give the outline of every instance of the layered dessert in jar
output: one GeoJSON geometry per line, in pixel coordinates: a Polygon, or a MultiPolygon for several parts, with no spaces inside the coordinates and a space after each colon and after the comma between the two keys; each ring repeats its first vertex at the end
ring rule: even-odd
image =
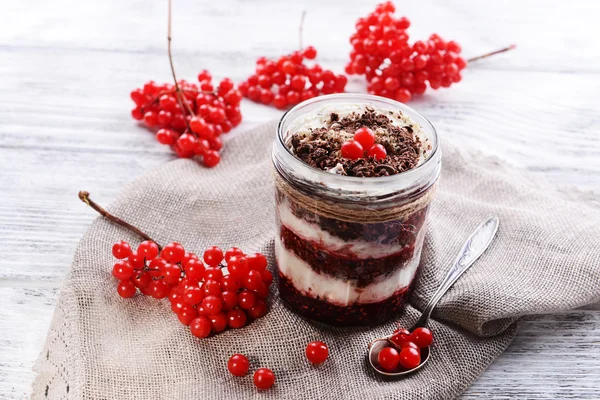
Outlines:
{"type": "Polygon", "coordinates": [[[303,316],[333,325],[374,325],[389,319],[402,309],[417,273],[425,234],[425,221],[440,170],[441,154],[435,129],[426,119],[409,107],[391,100],[368,95],[340,94],[320,97],[300,104],[285,114],[279,124],[273,151],[275,174],[277,229],[275,240],[275,253],[279,274],[279,294],[286,305],[303,316]]]}

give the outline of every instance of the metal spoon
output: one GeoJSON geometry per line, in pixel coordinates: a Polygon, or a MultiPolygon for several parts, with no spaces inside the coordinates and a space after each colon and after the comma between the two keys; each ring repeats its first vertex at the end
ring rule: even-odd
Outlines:
{"type": "MultiPolygon", "coordinates": [[[[426,327],[431,314],[433,310],[444,295],[460,277],[481,256],[491,243],[498,229],[499,221],[498,217],[491,217],[476,228],[463,246],[455,261],[437,290],[423,311],[422,316],[409,331],[411,332],[419,327],[426,327]]],[[[379,366],[378,359],[378,354],[383,348],[391,346],[390,336],[384,338],[376,339],[369,344],[368,360],[373,369],[379,373],[386,376],[395,377],[407,375],[420,369],[426,364],[430,357],[430,347],[421,349],[421,362],[417,367],[407,370],[401,370],[390,372],[384,370],[379,366]]]]}

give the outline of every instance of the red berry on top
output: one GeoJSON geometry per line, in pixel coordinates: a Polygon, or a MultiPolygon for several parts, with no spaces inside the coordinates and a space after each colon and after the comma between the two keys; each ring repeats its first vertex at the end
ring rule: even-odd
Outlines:
{"type": "Polygon", "coordinates": [[[355,140],[350,140],[342,144],[341,149],[341,156],[345,158],[352,159],[358,159],[364,156],[364,152],[363,148],[359,142],[355,140]]]}
{"type": "Polygon", "coordinates": [[[363,127],[356,130],[353,137],[355,141],[359,142],[364,149],[370,149],[375,143],[376,137],[374,132],[370,129],[366,127],[363,127]]]}
{"type": "Polygon", "coordinates": [[[256,254],[246,256],[246,259],[248,267],[253,270],[261,271],[265,270],[268,264],[267,258],[262,254],[260,253],[254,253],[256,254]]]}
{"type": "Polygon", "coordinates": [[[200,82],[205,81],[209,81],[213,78],[212,77],[209,71],[205,70],[203,70],[199,73],[198,77],[198,81],[200,82]]]}
{"type": "Polygon", "coordinates": [[[269,369],[265,368],[260,368],[254,373],[253,380],[255,386],[260,389],[268,389],[272,387],[275,381],[275,376],[273,372],[269,369]]]}
{"type": "Polygon", "coordinates": [[[229,360],[227,366],[228,369],[231,374],[238,377],[244,376],[248,373],[250,364],[248,358],[241,354],[234,354],[229,360]]]}
{"type": "Polygon", "coordinates": [[[124,259],[130,256],[131,252],[131,250],[130,246],[127,242],[123,241],[119,241],[114,244],[112,248],[112,253],[115,258],[120,259],[124,259]]]}
{"type": "Polygon", "coordinates": [[[386,158],[387,157],[387,153],[385,148],[380,144],[375,144],[369,149],[367,153],[368,157],[372,157],[377,160],[381,160],[386,158]]]}
{"type": "Polygon", "coordinates": [[[323,342],[319,341],[315,341],[308,344],[305,352],[308,359],[312,364],[317,365],[322,364],[328,358],[329,352],[327,345],[323,342]]]}

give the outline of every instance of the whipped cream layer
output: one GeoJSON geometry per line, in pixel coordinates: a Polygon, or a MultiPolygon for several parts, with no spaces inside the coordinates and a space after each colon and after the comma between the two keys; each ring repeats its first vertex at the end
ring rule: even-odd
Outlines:
{"type": "Polygon", "coordinates": [[[409,286],[414,278],[420,259],[420,250],[415,252],[412,259],[391,275],[384,276],[372,284],[362,288],[356,287],[353,282],[339,279],[315,272],[310,265],[298,257],[291,251],[287,249],[278,235],[275,240],[275,253],[279,271],[289,280],[296,289],[305,295],[315,298],[320,298],[337,305],[346,306],[353,304],[360,304],[373,303],[385,300],[396,292],[409,286]]]}
{"type": "Polygon", "coordinates": [[[278,213],[281,224],[293,232],[302,239],[310,242],[322,249],[335,253],[341,254],[355,259],[364,260],[370,258],[376,259],[399,253],[403,250],[403,246],[399,244],[381,244],[360,240],[351,240],[347,241],[332,235],[328,232],[321,229],[318,225],[299,218],[293,214],[288,200],[282,200],[277,206],[278,213]]]}

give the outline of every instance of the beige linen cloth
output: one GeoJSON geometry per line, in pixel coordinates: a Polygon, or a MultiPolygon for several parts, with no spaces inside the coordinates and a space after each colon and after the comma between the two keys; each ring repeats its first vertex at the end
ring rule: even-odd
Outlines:
{"type": "MultiPolygon", "coordinates": [[[[168,301],[139,296],[126,300],[119,297],[110,273],[114,260],[111,254],[111,244],[120,239],[139,244],[137,236],[99,217],[81,240],[58,303],[46,343],[35,368],[33,399],[451,399],[461,394],[510,343],[520,316],[573,308],[600,300],[600,209],[547,188],[496,160],[444,143],[442,178],[430,214],[421,271],[410,306],[398,319],[403,327],[411,325],[444,276],[466,238],[482,220],[496,214],[502,222],[496,240],[476,264],[452,287],[434,313],[431,328],[436,336],[431,361],[423,370],[403,380],[386,381],[371,371],[364,360],[369,341],[394,331],[396,320],[375,328],[335,328],[307,321],[285,308],[272,292],[269,314],[241,330],[230,330],[202,341],[193,337],[171,311],[168,301]],[[273,369],[277,381],[272,389],[261,393],[254,388],[251,375],[241,378],[232,377],[226,370],[227,359],[236,352],[248,355],[252,371],[262,366],[273,369]],[[330,346],[330,358],[320,367],[310,366],[303,353],[307,342],[321,339],[330,346]]],[[[196,253],[213,244],[225,248],[235,245],[248,252],[261,250],[270,255],[270,267],[273,271],[272,240],[275,234],[274,207],[270,153],[276,125],[269,122],[228,141],[221,164],[213,169],[201,168],[193,160],[177,160],[157,168],[129,185],[109,210],[139,227],[162,244],[175,240],[196,253]]],[[[102,203],[102,193],[92,193],[92,198],[102,203]]],[[[73,202],[79,188],[73,188],[73,202]]]]}

